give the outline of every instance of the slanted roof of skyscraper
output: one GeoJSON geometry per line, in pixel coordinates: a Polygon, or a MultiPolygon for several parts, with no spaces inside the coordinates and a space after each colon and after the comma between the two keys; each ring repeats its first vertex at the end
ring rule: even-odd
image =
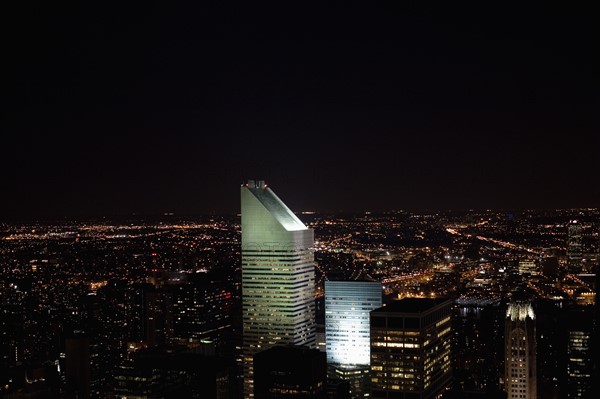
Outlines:
{"type": "Polygon", "coordinates": [[[250,191],[287,231],[291,231],[306,230],[307,228],[299,219],[283,202],[263,181],[249,181],[247,186],[250,191]]]}

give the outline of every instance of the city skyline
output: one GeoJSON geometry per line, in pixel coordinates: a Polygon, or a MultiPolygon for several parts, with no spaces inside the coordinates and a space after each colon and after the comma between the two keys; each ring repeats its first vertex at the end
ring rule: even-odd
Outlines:
{"type": "Polygon", "coordinates": [[[173,213],[182,214],[237,213],[234,186],[250,178],[264,179],[278,188],[293,209],[322,212],[445,209],[570,208],[600,206],[598,147],[598,68],[592,53],[599,28],[586,8],[521,5],[516,10],[507,5],[445,6],[438,10],[405,9],[398,5],[322,6],[318,10],[281,5],[270,9],[199,5],[187,6],[129,3],[116,8],[107,3],[97,6],[42,5],[36,13],[18,9],[11,17],[16,34],[6,50],[10,75],[0,163],[5,176],[0,204],[0,219],[173,213]],[[309,182],[315,190],[299,193],[294,187],[309,182]]]}
{"type": "Polygon", "coordinates": [[[515,216],[490,211],[455,214],[367,213],[351,215],[302,214],[303,223],[263,181],[249,181],[241,187],[242,218],[213,216],[189,219],[0,224],[0,361],[1,393],[11,399],[26,391],[49,397],[153,397],[170,390],[168,397],[201,397],[235,399],[252,397],[252,383],[256,397],[273,398],[280,392],[312,392],[312,398],[388,397],[456,398],[467,392],[479,397],[502,398],[502,390],[520,398],[537,389],[544,397],[592,397],[598,360],[592,356],[597,338],[597,276],[568,267],[570,254],[576,253],[582,270],[597,268],[600,257],[600,209],[574,211],[530,212],[515,216]],[[531,345],[521,345],[521,326],[511,324],[509,315],[534,317],[537,326],[529,332],[531,345]],[[523,351],[535,347],[537,356],[530,361],[527,373],[520,368],[523,351]],[[512,305],[522,293],[533,299],[530,306],[518,308],[512,305]],[[368,336],[371,350],[349,352],[345,349],[364,347],[368,336]],[[253,380],[251,364],[256,361],[258,373],[253,380]],[[282,343],[307,346],[276,347],[282,343]],[[569,228],[577,218],[577,232],[569,228]],[[368,368],[363,359],[370,352],[368,368]],[[361,277],[374,282],[357,282],[361,277]]]}

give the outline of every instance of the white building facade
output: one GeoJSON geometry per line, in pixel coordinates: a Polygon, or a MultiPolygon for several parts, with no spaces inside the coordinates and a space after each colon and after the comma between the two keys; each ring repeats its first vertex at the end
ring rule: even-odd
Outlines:
{"type": "Polygon", "coordinates": [[[254,354],[276,345],[301,345],[315,348],[315,294],[314,255],[312,249],[314,242],[314,231],[307,228],[264,182],[251,180],[241,187],[242,272],[243,345],[244,367],[244,398],[253,398],[253,374],[252,359],[254,354]]]}
{"type": "Polygon", "coordinates": [[[382,286],[380,282],[364,281],[325,281],[325,322],[326,348],[329,378],[349,381],[352,398],[361,398],[368,394],[368,379],[370,360],[370,312],[382,306],[382,286]]]}

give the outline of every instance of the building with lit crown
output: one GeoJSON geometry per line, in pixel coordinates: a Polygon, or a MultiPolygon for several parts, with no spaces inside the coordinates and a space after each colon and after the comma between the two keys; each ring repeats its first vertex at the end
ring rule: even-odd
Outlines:
{"type": "Polygon", "coordinates": [[[253,355],[276,345],[295,345],[315,348],[315,299],[314,256],[312,250],[314,239],[313,230],[306,227],[263,181],[250,181],[241,187],[242,270],[243,347],[244,365],[244,398],[253,397],[253,355]]]}
{"type": "Polygon", "coordinates": [[[505,323],[505,389],[509,399],[535,399],[537,395],[536,352],[536,340],[535,315],[531,303],[527,300],[512,300],[507,309],[505,323]]]}
{"type": "Polygon", "coordinates": [[[375,310],[370,313],[371,327],[371,397],[377,399],[429,399],[436,398],[448,388],[452,379],[451,366],[451,311],[452,301],[438,298],[405,298],[375,310]]]}

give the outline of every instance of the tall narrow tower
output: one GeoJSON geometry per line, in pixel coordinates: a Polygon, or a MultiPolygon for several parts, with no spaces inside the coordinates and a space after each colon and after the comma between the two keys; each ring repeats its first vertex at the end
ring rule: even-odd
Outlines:
{"type": "Polygon", "coordinates": [[[537,399],[536,346],[535,315],[531,303],[525,299],[512,300],[507,309],[505,325],[505,387],[508,395],[508,399],[537,399]]]}
{"type": "Polygon", "coordinates": [[[253,370],[252,359],[254,354],[278,344],[285,345],[301,345],[313,348],[315,344],[315,301],[314,256],[312,250],[314,242],[313,230],[307,228],[264,182],[251,180],[241,187],[242,269],[244,381],[244,398],[253,398],[253,370]]]}

